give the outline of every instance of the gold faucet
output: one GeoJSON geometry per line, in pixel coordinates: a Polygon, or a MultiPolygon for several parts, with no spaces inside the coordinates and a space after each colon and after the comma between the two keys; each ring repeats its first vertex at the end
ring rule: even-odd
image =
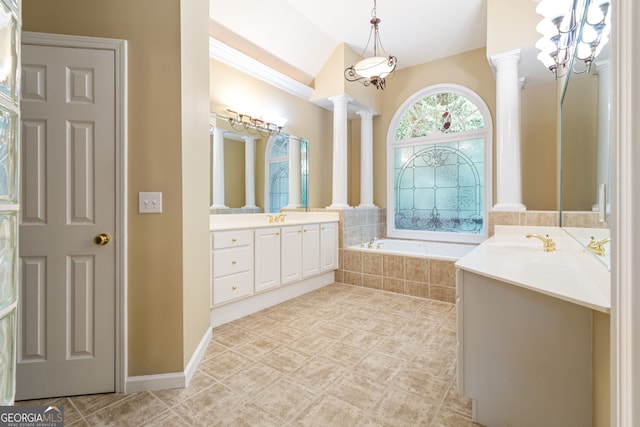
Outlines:
{"type": "Polygon", "coordinates": [[[602,240],[598,241],[592,236],[590,241],[587,247],[591,252],[599,256],[604,256],[605,252],[605,250],[603,246],[604,244],[610,241],[610,238],[606,238],[602,240]]]}
{"type": "Polygon", "coordinates": [[[275,223],[284,222],[286,214],[282,213],[281,213],[276,216],[272,215],[268,215],[267,214],[269,223],[275,223]]]}
{"type": "Polygon", "coordinates": [[[554,243],[552,239],[548,234],[544,236],[535,233],[531,233],[526,235],[527,238],[533,238],[531,237],[537,238],[543,242],[544,253],[545,252],[551,252],[555,251],[556,247],[555,241],[554,243]]]}
{"type": "Polygon", "coordinates": [[[367,246],[368,249],[372,249],[373,246],[377,237],[373,237],[369,242],[367,246]]]}

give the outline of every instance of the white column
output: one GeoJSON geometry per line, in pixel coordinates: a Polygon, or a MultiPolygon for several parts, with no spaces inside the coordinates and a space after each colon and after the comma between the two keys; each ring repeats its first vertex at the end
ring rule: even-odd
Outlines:
{"type": "Polygon", "coordinates": [[[342,209],[350,207],[347,202],[347,157],[348,153],[347,140],[348,135],[347,130],[348,119],[347,112],[347,104],[354,99],[344,94],[328,98],[334,105],[333,116],[333,164],[332,187],[332,204],[328,207],[333,208],[342,209]]]}
{"type": "Polygon", "coordinates": [[[225,204],[224,183],[224,129],[215,127],[213,131],[212,167],[213,171],[212,176],[212,198],[213,202],[211,208],[219,209],[228,208],[225,204]]]}
{"type": "Polygon", "coordinates": [[[361,118],[361,162],[360,167],[361,171],[360,182],[360,203],[359,208],[371,208],[376,206],[373,203],[373,118],[374,112],[367,110],[363,110],[356,112],[361,118]]]}
{"type": "Polygon", "coordinates": [[[596,203],[592,209],[606,214],[606,207],[610,202],[609,168],[610,160],[610,113],[611,91],[611,71],[610,60],[605,60],[596,62],[596,68],[598,76],[598,121],[597,144],[597,170],[596,203]],[[606,206],[599,206],[602,202],[606,206]]]}
{"type": "Polygon", "coordinates": [[[287,208],[298,208],[302,206],[301,201],[301,145],[300,140],[296,137],[289,137],[288,142],[289,179],[288,200],[287,208]]]}
{"type": "Polygon", "coordinates": [[[521,55],[519,49],[492,56],[491,61],[496,68],[496,154],[497,200],[494,210],[502,210],[521,211],[527,208],[522,204],[521,163],[520,149],[521,145],[521,87],[518,76],[518,65],[521,55]]]}
{"type": "Polygon", "coordinates": [[[245,206],[242,208],[256,208],[255,201],[255,143],[256,137],[252,136],[242,136],[245,143],[245,206]]]}

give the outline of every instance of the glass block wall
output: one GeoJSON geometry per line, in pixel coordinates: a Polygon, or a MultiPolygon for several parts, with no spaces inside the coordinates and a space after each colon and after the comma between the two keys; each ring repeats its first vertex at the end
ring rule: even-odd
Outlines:
{"type": "Polygon", "coordinates": [[[12,405],[15,397],[16,333],[18,288],[17,259],[18,235],[18,178],[20,114],[19,98],[20,94],[20,42],[21,20],[21,0],[0,0],[0,406],[12,405]]]}

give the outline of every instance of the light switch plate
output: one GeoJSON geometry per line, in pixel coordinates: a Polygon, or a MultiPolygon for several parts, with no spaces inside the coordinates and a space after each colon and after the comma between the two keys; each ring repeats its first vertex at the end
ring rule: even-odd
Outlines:
{"type": "Polygon", "coordinates": [[[162,192],[139,192],[139,213],[162,213],[162,192]]]}

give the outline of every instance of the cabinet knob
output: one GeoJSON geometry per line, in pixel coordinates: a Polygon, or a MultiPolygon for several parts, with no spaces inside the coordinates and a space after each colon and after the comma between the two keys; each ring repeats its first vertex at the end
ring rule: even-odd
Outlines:
{"type": "Polygon", "coordinates": [[[276,236],[280,236],[278,235],[281,233],[277,232],[275,234],[276,236]]]}
{"type": "Polygon", "coordinates": [[[234,291],[237,290],[237,286],[233,285],[235,286],[232,286],[232,290],[234,291]]]}
{"type": "Polygon", "coordinates": [[[232,265],[236,265],[237,263],[237,261],[236,260],[232,260],[232,265]]]}
{"type": "Polygon", "coordinates": [[[306,233],[307,231],[308,230],[304,229],[303,232],[306,233]]]}
{"type": "Polygon", "coordinates": [[[230,240],[234,243],[237,242],[237,238],[233,238],[230,240]]]}

